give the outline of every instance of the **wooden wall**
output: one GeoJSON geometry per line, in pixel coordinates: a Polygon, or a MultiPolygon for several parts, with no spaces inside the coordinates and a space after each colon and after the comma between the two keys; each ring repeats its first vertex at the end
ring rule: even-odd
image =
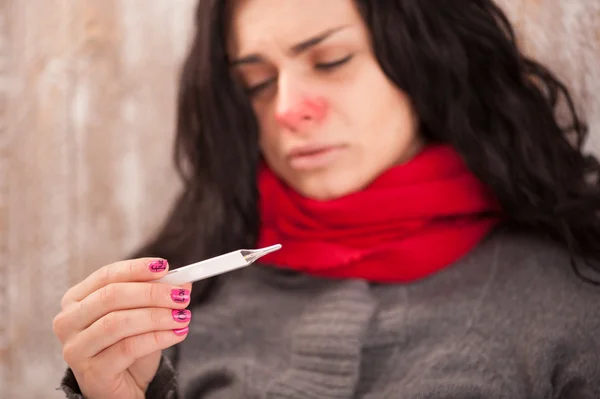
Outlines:
{"type": "MultiPolygon", "coordinates": [[[[186,49],[195,0],[0,0],[0,260],[0,398],[62,398],[56,390],[64,367],[59,346],[50,329],[64,291],[99,266],[123,256],[144,240],[159,224],[178,186],[170,161],[177,72],[186,49]]],[[[527,49],[552,65],[561,76],[569,79],[595,133],[592,146],[600,147],[600,2],[584,0],[500,0],[522,32],[527,49]]]]}
{"type": "Polygon", "coordinates": [[[160,222],[177,186],[170,162],[177,72],[187,44],[194,3],[190,0],[0,0],[1,13],[0,72],[0,238],[0,398],[42,398],[61,397],[56,391],[64,366],[59,345],[51,332],[52,319],[59,309],[59,299],[67,288],[101,265],[117,259],[137,246],[160,222]]]}

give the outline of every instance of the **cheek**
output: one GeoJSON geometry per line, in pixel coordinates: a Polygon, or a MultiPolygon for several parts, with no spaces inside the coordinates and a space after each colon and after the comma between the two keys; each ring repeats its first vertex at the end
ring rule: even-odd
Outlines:
{"type": "Polygon", "coordinates": [[[361,127],[359,132],[361,144],[369,163],[378,168],[385,168],[410,157],[413,152],[418,137],[415,116],[412,106],[408,97],[391,83],[381,77],[370,80],[378,82],[365,89],[368,93],[361,107],[357,107],[355,116],[361,119],[356,121],[361,127]]]}
{"type": "Polygon", "coordinates": [[[281,135],[278,129],[274,118],[267,115],[262,115],[258,113],[257,115],[259,147],[265,157],[270,160],[275,160],[280,151],[281,143],[281,135]]]}
{"type": "Polygon", "coordinates": [[[407,95],[388,80],[381,71],[377,77],[373,77],[372,81],[377,83],[371,85],[370,89],[369,98],[370,109],[373,115],[373,121],[383,133],[393,130],[402,135],[413,133],[414,118],[412,106],[407,95]]]}
{"type": "Polygon", "coordinates": [[[343,112],[353,126],[353,130],[357,129],[365,135],[372,136],[376,135],[379,128],[390,123],[390,117],[394,115],[394,111],[398,106],[398,92],[391,82],[389,82],[374,60],[370,60],[361,66],[355,75],[353,81],[338,89],[335,94],[335,98],[343,105],[344,110],[343,112]]]}

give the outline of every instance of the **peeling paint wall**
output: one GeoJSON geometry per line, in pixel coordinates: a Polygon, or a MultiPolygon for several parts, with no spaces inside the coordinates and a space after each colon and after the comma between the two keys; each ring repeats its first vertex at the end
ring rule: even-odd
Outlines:
{"type": "MultiPolygon", "coordinates": [[[[63,291],[101,265],[115,260],[139,245],[160,223],[178,185],[170,162],[177,74],[186,49],[195,0],[0,0],[0,259],[0,398],[60,398],[57,387],[64,368],[59,344],[50,331],[63,291]]],[[[600,2],[588,0],[500,0],[517,26],[526,50],[537,56],[570,83],[593,132],[590,144],[596,151],[600,144],[600,2]]]]}

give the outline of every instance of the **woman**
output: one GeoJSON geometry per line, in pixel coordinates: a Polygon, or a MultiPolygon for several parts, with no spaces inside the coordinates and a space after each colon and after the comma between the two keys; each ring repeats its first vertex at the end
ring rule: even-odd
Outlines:
{"type": "Polygon", "coordinates": [[[62,343],[69,368],[61,386],[69,398],[446,398],[600,398],[600,328],[598,276],[600,252],[599,198],[595,161],[581,155],[585,130],[563,85],[546,68],[520,54],[506,16],[490,0],[441,1],[313,0],[200,1],[195,41],[183,70],[179,103],[176,157],[186,185],[161,234],[132,260],[105,266],[66,292],[53,328],[62,343]],[[194,286],[175,287],[152,282],[171,268],[240,248],[250,248],[276,243],[284,245],[261,265],[246,268],[194,286]],[[571,118],[566,128],[559,125],[554,112],[559,99],[565,99],[571,118]]]}

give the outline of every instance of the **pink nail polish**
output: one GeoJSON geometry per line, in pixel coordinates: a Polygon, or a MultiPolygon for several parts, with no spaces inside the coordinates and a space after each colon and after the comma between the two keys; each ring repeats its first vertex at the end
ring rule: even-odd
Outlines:
{"type": "Polygon", "coordinates": [[[149,264],[148,266],[151,271],[156,273],[161,272],[167,269],[169,263],[165,260],[159,259],[161,260],[156,260],[150,263],[149,264]]]}
{"type": "Polygon", "coordinates": [[[173,310],[172,311],[172,316],[175,321],[182,322],[186,322],[191,319],[191,311],[186,309],[175,309],[173,310]]]}
{"type": "Polygon", "coordinates": [[[189,327],[186,326],[186,327],[179,329],[174,329],[173,331],[176,335],[181,336],[187,334],[189,331],[189,327]]]}
{"type": "Polygon", "coordinates": [[[185,303],[189,301],[190,299],[190,291],[186,289],[173,289],[171,292],[171,297],[174,302],[179,303],[185,303]]]}

